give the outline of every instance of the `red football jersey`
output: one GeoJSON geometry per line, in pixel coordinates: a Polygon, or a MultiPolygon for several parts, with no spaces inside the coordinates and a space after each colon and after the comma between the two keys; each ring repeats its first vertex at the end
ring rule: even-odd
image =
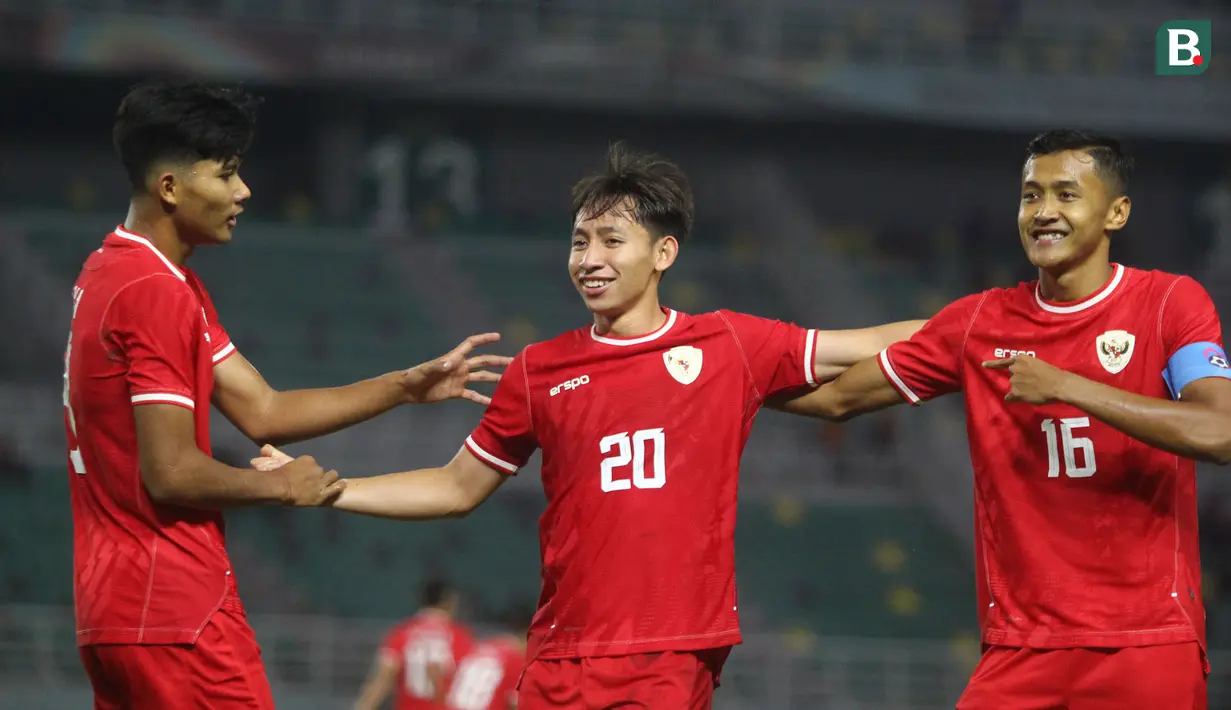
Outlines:
{"type": "Polygon", "coordinates": [[[133,406],[148,403],[174,404],[194,411],[197,447],[210,454],[209,415],[214,365],[235,351],[200,281],[192,272],[175,266],[146,239],[118,227],[87,260],[73,290],[73,320],[65,357],[64,400],[74,534],[74,586],[78,644],[191,644],[233,586],[221,514],[159,505],[150,499],[141,480],[133,406]]]}
{"type": "Polygon", "coordinates": [[[1146,445],[1068,405],[1008,403],[1009,373],[982,367],[982,362],[1027,353],[1068,371],[1120,389],[1152,397],[1171,398],[1163,374],[1172,355],[1183,346],[1205,342],[1221,344],[1221,329],[1214,306],[1202,287],[1188,277],[1116,266],[1110,282],[1082,302],[1055,304],[1042,300],[1036,282],[969,296],[948,306],[908,341],[893,345],[880,355],[881,368],[908,401],[915,403],[950,392],[963,390],[975,484],[976,565],[980,622],[986,644],[1040,648],[1141,646],[1198,640],[1203,644],[1205,618],[1201,596],[1194,462],[1146,445]]]}
{"type": "Polygon", "coordinates": [[[429,666],[438,666],[446,671],[443,680],[447,685],[459,662],[472,649],[472,636],[466,628],[446,615],[435,610],[424,610],[394,628],[387,636],[380,652],[399,666],[395,705],[395,710],[433,710],[442,706],[435,701],[437,690],[429,673],[429,666]]]}
{"type": "Polygon", "coordinates": [[[548,506],[540,521],[542,592],[529,635],[531,657],[568,658],[721,647],[739,642],[733,542],[739,461],[763,398],[787,389],[814,384],[813,353],[816,332],[785,323],[722,311],[696,316],[666,310],[667,322],[652,334],[630,339],[603,337],[586,327],[525,348],[508,368],[482,421],[465,443],[471,453],[501,472],[515,473],[538,447],[542,449],[542,479],[548,506]]]}
{"type": "Polygon", "coordinates": [[[525,658],[522,650],[513,640],[493,639],[478,643],[471,652],[462,659],[452,680],[446,702],[447,710],[513,710],[516,706],[517,688],[525,658]]]}

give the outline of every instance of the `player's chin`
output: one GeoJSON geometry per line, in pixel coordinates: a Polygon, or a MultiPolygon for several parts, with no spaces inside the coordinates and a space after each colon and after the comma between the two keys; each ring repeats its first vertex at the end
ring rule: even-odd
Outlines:
{"type": "Polygon", "coordinates": [[[574,284],[582,300],[591,311],[598,311],[611,303],[611,291],[610,287],[596,294],[589,291],[579,283],[574,284]]]}
{"type": "Polygon", "coordinates": [[[1058,268],[1073,260],[1072,250],[1067,248],[1058,248],[1059,245],[1046,245],[1035,243],[1026,246],[1026,255],[1031,264],[1037,268],[1048,270],[1058,268]]]}
{"type": "Polygon", "coordinates": [[[233,238],[233,234],[234,226],[227,224],[216,230],[215,231],[212,236],[213,237],[212,241],[217,244],[223,244],[231,242],[233,238]]]}

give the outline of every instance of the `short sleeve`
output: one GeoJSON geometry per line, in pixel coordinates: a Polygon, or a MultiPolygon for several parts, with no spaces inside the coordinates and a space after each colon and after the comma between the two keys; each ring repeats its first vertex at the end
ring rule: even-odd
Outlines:
{"type": "Polygon", "coordinates": [[[1202,286],[1191,277],[1181,276],[1172,286],[1163,304],[1160,322],[1160,333],[1168,361],[1163,377],[1173,397],[1178,399],[1184,388],[1194,381],[1208,377],[1231,378],[1231,370],[1222,343],[1220,320],[1211,298],[1202,286]]]}
{"type": "Polygon", "coordinates": [[[1212,300],[1204,288],[1191,277],[1181,276],[1174,284],[1164,302],[1161,323],[1161,333],[1168,358],[1172,356],[1182,347],[1196,343],[1213,343],[1221,346],[1222,341],[1220,320],[1212,300]]]}
{"type": "Polygon", "coordinates": [[[220,323],[219,318],[211,297],[194,272],[191,277],[201,302],[202,314],[205,318],[206,328],[206,339],[211,348],[211,359],[215,366],[237,352],[236,348],[227,332],[220,323]]]}
{"type": "Polygon", "coordinates": [[[405,640],[404,627],[398,627],[389,632],[385,637],[380,646],[380,655],[391,662],[400,666],[402,662],[403,648],[405,640]]]}
{"type": "Polygon", "coordinates": [[[976,294],[959,300],[945,307],[908,340],[895,343],[879,354],[878,361],[885,376],[908,402],[915,404],[961,389],[961,374],[962,352],[967,331],[987,294],[976,294]]]}
{"type": "Polygon", "coordinates": [[[528,377],[524,351],[510,363],[496,388],[491,401],[479,425],[465,441],[465,446],[471,453],[491,467],[503,473],[514,474],[527,462],[538,446],[534,434],[529,395],[528,377]]]}
{"type": "Polygon", "coordinates": [[[762,398],[769,398],[784,391],[816,385],[814,362],[816,332],[790,323],[727,311],[717,313],[727,324],[738,343],[749,368],[756,387],[762,398]]]}
{"type": "Polygon", "coordinates": [[[175,276],[159,274],[141,279],[125,287],[116,294],[104,317],[104,336],[126,362],[129,393],[133,404],[173,404],[195,409],[194,392],[197,346],[201,313],[199,301],[190,289],[175,276]]]}

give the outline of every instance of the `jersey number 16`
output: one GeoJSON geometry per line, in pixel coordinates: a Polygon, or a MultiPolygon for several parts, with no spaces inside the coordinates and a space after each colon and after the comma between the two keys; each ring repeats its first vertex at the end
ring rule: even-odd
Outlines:
{"type": "Polygon", "coordinates": [[[1084,478],[1093,476],[1096,471],[1096,462],[1093,441],[1085,437],[1073,436],[1073,430],[1090,427],[1089,417],[1060,418],[1058,422],[1050,418],[1043,420],[1041,426],[1046,438],[1048,454],[1048,478],[1059,478],[1061,467],[1061,448],[1063,452],[1064,472],[1068,478],[1084,478]],[[1077,451],[1081,451],[1081,461],[1079,466],[1077,451]]]}

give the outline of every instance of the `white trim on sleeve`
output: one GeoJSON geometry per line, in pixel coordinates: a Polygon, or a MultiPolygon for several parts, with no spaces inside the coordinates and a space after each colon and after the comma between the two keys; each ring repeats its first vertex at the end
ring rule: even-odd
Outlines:
{"type": "Polygon", "coordinates": [[[510,473],[518,472],[519,466],[499,458],[486,451],[475,442],[472,436],[468,436],[465,441],[466,446],[475,454],[488,463],[510,473]]]}
{"type": "Polygon", "coordinates": [[[141,394],[132,396],[131,400],[132,404],[141,404],[164,403],[177,404],[191,409],[195,409],[195,403],[193,399],[180,395],[168,393],[152,393],[148,394],[141,394]]]}
{"type": "Polygon", "coordinates": [[[905,396],[910,403],[915,404],[919,403],[920,399],[905,383],[896,372],[892,365],[888,355],[888,349],[881,351],[879,355],[880,362],[885,372],[889,377],[891,382],[899,392],[905,396]]]}
{"type": "Polygon", "coordinates": [[[818,383],[816,381],[815,358],[815,348],[817,333],[815,329],[807,330],[804,360],[804,371],[807,383],[814,386],[818,383]]]}
{"type": "Polygon", "coordinates": [[[224,348],[212,356],[212,361],[215,365],[228,356],[236,350],[235,346],[233,342],[229,342],[224,348]]]}

